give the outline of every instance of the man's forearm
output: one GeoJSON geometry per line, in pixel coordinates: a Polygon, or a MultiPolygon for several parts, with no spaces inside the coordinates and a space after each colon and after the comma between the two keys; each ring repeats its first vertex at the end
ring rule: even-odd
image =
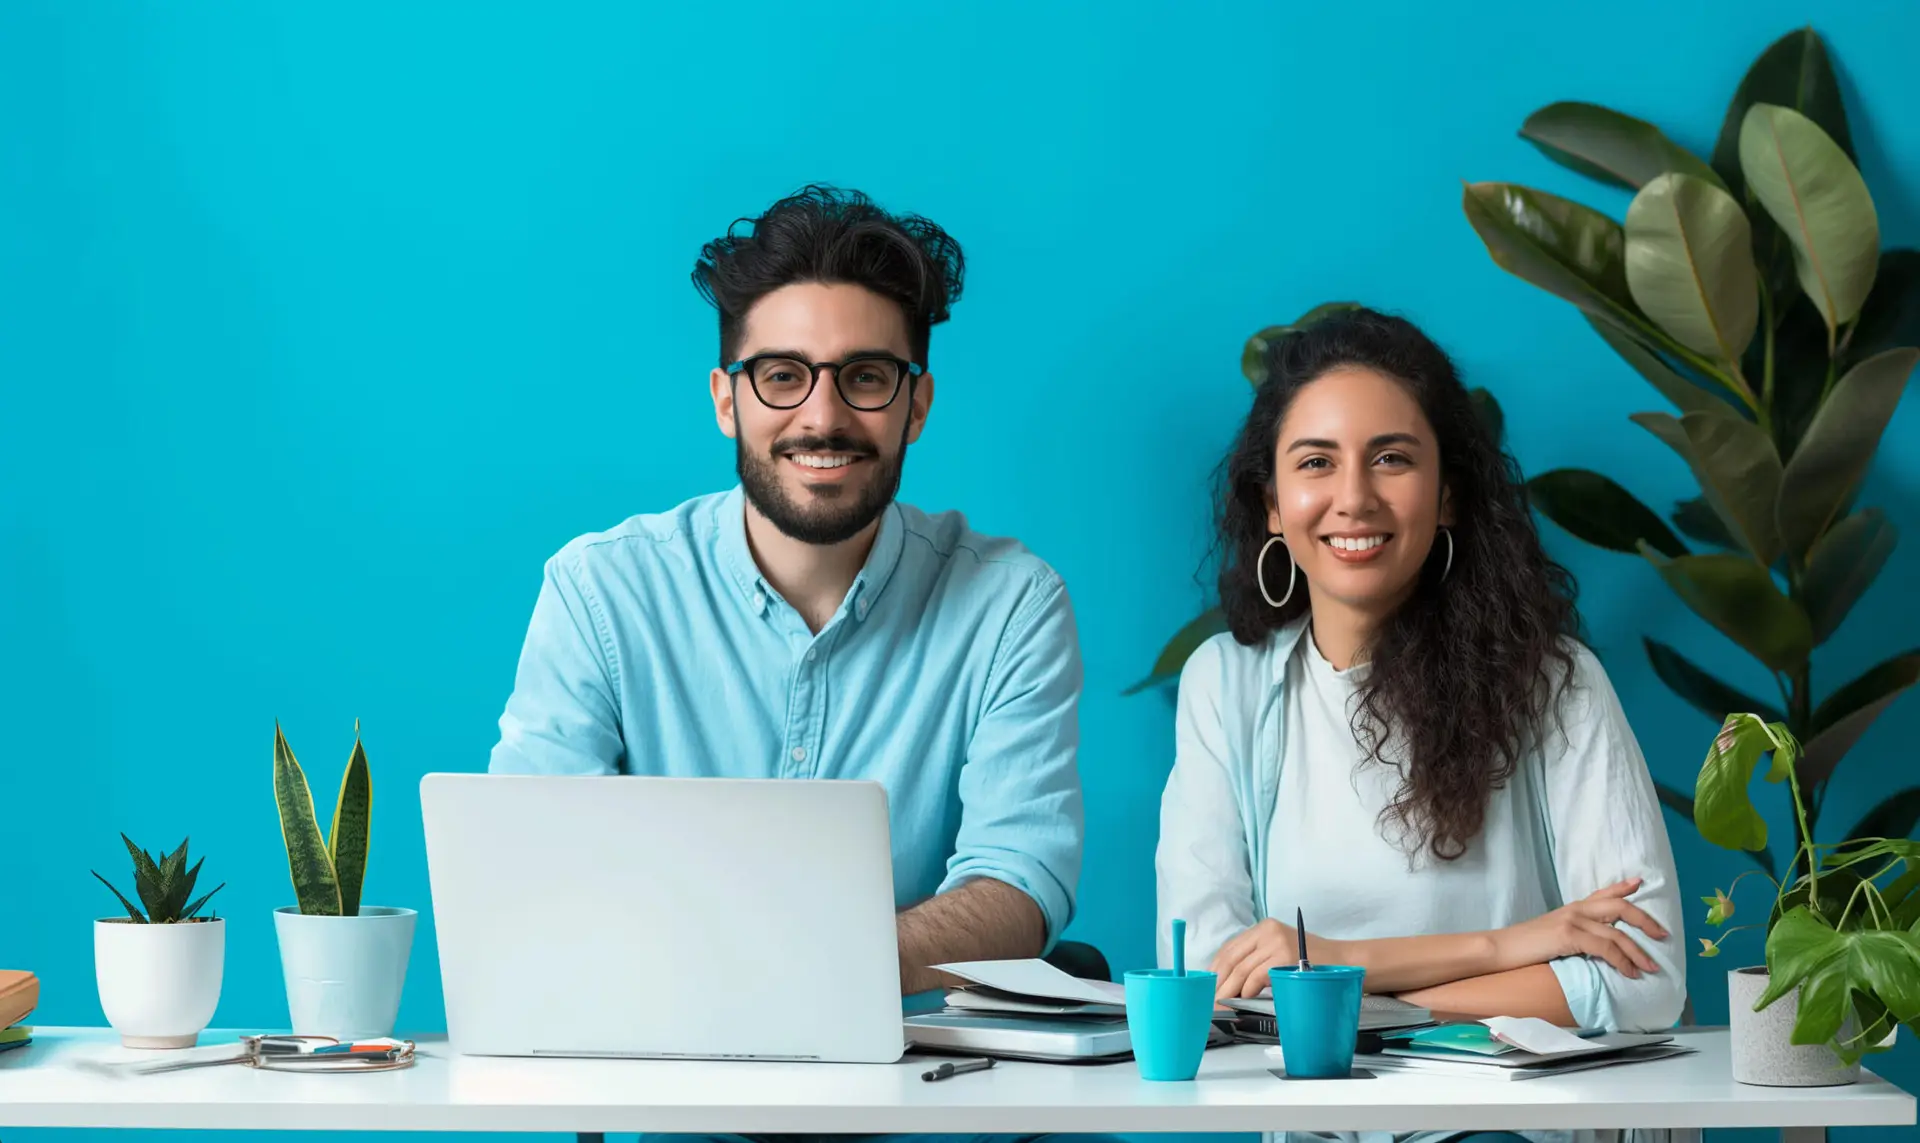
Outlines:
{"type": "Polygon", "coordinates": [[[957,981],[926,966],[934,964],[976,960],[1029,958],[1039,956],[1046,943],[1046,921],[1039,907],[1026,893],[1002,881],[982,877],[927,900],[897,915],[902,992],[907,995],[949,986],[957,981]]]}
{"type": "Polygon", "coordinates": [[[1443,1013],[1475,1018],[1499,1015],[1523,1017],[1536,1016],[1562,1026],[1572,1026],[1575,1022],[1556,974],[1549,965],[1537,964],[1518,969],[1467,978],[1398,994],[1400,999],[1443,1013]]]}

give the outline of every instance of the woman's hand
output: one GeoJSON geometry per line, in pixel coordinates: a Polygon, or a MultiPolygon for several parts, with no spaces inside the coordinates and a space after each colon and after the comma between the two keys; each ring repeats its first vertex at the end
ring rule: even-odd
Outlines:
{"type": "MultiPolygon", "coordinates": [[[[1210,967],[1218,976],[1216,997],[1222,999],[1236,997],[1253,998],[1269,986],[1267,971],[1270,967],[1298,965],[1299,952],[1294,928],[1269,918],[1249,928],[1227,942],[1214,957],[1210,967]]],[[[1316,937],[1309,933],[1307,937],[1309,959],[1316,963],[1348,963],[1342,956],[1343,943],[1316,937]]]]}
{"type": "Polygon", "coordinates": [[[1636,980],[1643,972],[1657,972],[1657,965],[1629,935],[1614,926],[1614,922],[1623,920],[1657,940],[1667,938],[1669,932],[1626,898],[1641,885],[1641,878],[1629,878],[1534,919],[1493,932],[1497,970],[1517,969],[1567,956],[1584,955],[1605,961],[1625,976],[1636,980]]]}

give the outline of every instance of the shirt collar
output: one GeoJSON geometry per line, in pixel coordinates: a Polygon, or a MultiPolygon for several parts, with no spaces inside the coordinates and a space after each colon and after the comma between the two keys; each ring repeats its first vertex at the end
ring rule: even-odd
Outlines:
{"type": "MultiPolygon", "coordinates": [[[[717,504],[714,523],[720,555],[727,571],[748,606],[763,615],[776,594],[754,560],[746,538],[744,489],[737,485],[717,504]]],[[[845,606],[856,619],[864,621],[897,568],[904,548],[904,525],[899,504],[894,501],[883,510],[874,544],[862,569],[849,590],[845,606]]]]}
{"type": "Polygon", "coordinates": [[[1284,684],[1287,666],[1293,651],[1310,624],[1310,614],[1305,614],[1275,630],[1268,648],[1268,662],[1271,686],[1278,688],[1284,684]]]}

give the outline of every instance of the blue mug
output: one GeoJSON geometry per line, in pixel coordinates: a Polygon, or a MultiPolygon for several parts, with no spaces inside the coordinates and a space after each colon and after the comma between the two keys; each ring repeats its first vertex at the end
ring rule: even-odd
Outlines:
{"type": "Polygon", "coordinates": [[[1187,1081],[1195,1078],[1211,1031],[1217,976],[1212,972],[1196,971],[1177,976],[1170,969],[1128,971],[1124,976],[1126,1014],[1132,1049],[1142,1079],[1150,1081],[1187,1081]]]}
{"type": "Polygon", "coordinates": [[[1364,968],[1356,966],[1315,965],[1304,971],[1292,966],[1270,968],[1269,975],[1276,1024],[1286,1075],[1296,1078],[1345,1078],[1351,1075],[1362,1001],[1364,968]]]}

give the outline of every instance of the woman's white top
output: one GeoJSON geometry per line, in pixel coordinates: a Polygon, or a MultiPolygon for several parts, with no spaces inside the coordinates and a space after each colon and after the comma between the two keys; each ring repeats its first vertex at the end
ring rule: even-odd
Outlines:
{"type": "Polygon", "coordinates": [[[1584,1027],[1634,1031],[1670,1028],[1685,1004],[1685,938],[1677,874],[1651,776],[1604,669],[1585,647],[1569,644],[1576,668],[1549,732],[1489,803],[1484,828],[1461,858],[1443,862],[1402,838],[1384,813],[1400,783],[1400,770],[1371,761],[1351,728],[1355,694],[1366,667],[1337,672],[1316,647],[1302,619],[1252,647],[1219,634],[1195,651],[1180,676],[1175,761],[1163,796],[1157,856],[1159,963],[1171,966],[1170,920],[1187,921],[1187,964],[1205,968],[1225,941],[1269,915],[1291,925],[1297,905],[1310,932],[1336,940],[1481,931],[1523,922],[1630,876],[1644,879],[1631,898],[1670,933],[1661,941],[1623,923],[1615,925],[1648,951],[1660,971],[1630,980],[1602,961],[1578,955],[1550,961],[1574,1017],[1584,1027]]]}

